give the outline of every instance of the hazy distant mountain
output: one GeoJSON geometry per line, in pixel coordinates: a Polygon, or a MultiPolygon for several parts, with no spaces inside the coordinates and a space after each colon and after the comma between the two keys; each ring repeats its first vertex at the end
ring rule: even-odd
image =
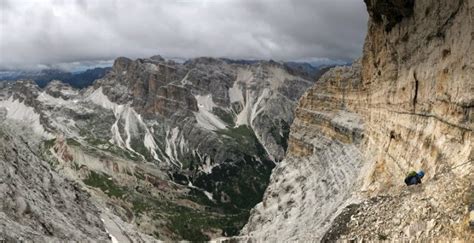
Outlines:
{"type": "Polygon", "coordinates": [[[324,65],[316,66],[306,62],[284,62],[285,66],[286,66],[292,70],[296,71],[302,75],[304,75],[308,78],[313,80],[317,80],[323,74],[328,70],[337,65],[332,65],[328,64],[324,65]]]}
{"type": "Polygon", "coordinates": [[[33,80],[41,87],[45,87],[50,81],[55,80],[60,80],[65,83],[69,84],[76,88],[83,88],[88,86],[92,84],[94,80],[104,77],[107,72],[112,69],[109,67],[102,68],[98,67],[81,72],[69,72],[57,69],[45,69],[38,71],[25,71],[21,70],[7,71],[0,72],[0,80],[17,80],[24,79],[33,80]]]}
{"type": "MultiPolygon", "coordinates": [[[[46,69],[35,71],[18,70],[4,71],[0,71],[0,80],[4,81],[25,80],[33,80],[37,83],[39,87],[43,88],[47,86],[47,84],[53,80],[60,80],[64,83],[70,84],[73,88],[83,88],[89,86],[97,79],[104,77],[111,69],[111,67],[96,67],[98,68],[89,69],[79,72],[71,72],[58,69],[46,69]]],[[[287,68],[289,72],[296,72],[301,76],[305,76],[306,78],[314,80],[319,78],[329,67],[333,67],[337,65],[347,65],[345,64],[299,62],[295,61],[291,62],[283,62],[269,61],[271,62],[283,64],[287,68]]],[[[225,58],[221,58],[221,60],[229,64],[252,65],[263,61],[261,60],[229,59],[225,58]]],[[[193,60],[191,59],[184,61],[176,61],[173,58],[173,61],[185,64],[193,60]]],[[[157,58],[162,58],[158,56],[155,56],[150,59],[157,58]]]]}
{"type": "MultiPolygon", "coordinates": [[[[350,63],[343,63],[321,62],[318,63],[314,62],[301,62],[297,61],[283,62],[278,62],[271,60],[269,62],[279,63],[284,65],[288,71],[292,73],[297,72],[300,76],[304,76],[309,79],[313,80],[317,79],[325,72],[331,67],[342,65],[350,65],[350,63]]],[[[235,60],[237,59],[225,59],[225,58],[221,59],[228,63],[231,64],[252,65],[261,62],[261,60],[247,60],[241,59],[235,60]]]]}

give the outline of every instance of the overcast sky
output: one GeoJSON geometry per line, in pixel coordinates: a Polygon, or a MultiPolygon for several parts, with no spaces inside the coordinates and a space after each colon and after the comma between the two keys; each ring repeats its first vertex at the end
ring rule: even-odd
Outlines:
{"type": "Polygon", "coordinates": [[[352,59],[360,55],[366,31],[367,15],[363,0],[158,0],[1,0],[0,45],[0,69],[31,67],[64,63],[79,63],[111,60],[118,56],[139,57],[147,57],[157,54],[167,57],[181,57],[186,58],[200,56],[259,59],[290,60],[306,60],[322,58],[337,59],[352,59]]]}

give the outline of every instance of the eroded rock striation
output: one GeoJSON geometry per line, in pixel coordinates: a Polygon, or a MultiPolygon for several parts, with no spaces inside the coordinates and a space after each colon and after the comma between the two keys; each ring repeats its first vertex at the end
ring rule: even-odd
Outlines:
{"type": "Polygon", "coordinates": [[[474,7],[471,1],[431,1],[427,0],[409,1],[389,1],[367,0],[366,4],[370,17],[362,58],[351,67],[338,67],[329,71],[299,101],[294,122],[291,127],[288,153],[284,161],[275,168],[263,200],[252,212],[250,220],[241,233],[245,237],[261,240],[316,240],[333,241],[339,239],[416,239],[420,240],[445,239],[470,240],[473,236],[468,227],[468,208],[472,201],[474,172],[473,133],[474,84],[472,15],[474,7]],[[422,169],[427,173],[422,184],[408,189],[402,180],[408,171],[422,169]]]}
{"type": "Polygon", "coordinates": [[[99,209],[105,228],[120,242],[149,240],[151,236],[161,240],[208,240],[222,236],[236,235],[247,221],[250,209],[260,202],[272,169],[285,155],[289,130],[297,100],[314,81],[305,70],[291,67],[283,63],[271,61],[240,61],[211,58],[196,58],[180,64],[154,55],[153,57],[133,60],[123,57],[117,58],[109,73],[86,89],[76,89],[59,81],[52,81],[44,88],[38,87],[33,81],[23,80],[5,84],[0,91],[0,107],[7,121],[31,127],[39,142],[43,144],[40,155],[53,169],[87,189],[99,209]]]}

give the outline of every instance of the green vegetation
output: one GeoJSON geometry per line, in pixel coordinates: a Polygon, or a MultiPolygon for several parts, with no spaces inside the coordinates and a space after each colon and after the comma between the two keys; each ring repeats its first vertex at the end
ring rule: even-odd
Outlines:
{"type": "Polygon", "coordinates": [[[117,146],[116,145],[104,140],[92,137],[86,137],[86,142],[90,145],[91,145],[93,149],[96,149],[100,150],[105,151],[123,158],[126,159],[134,161],[142,161],[141,157],[125,149],[123,149],[117,146]]]}
{"type": "Polygon", "coordinates": [[[94,137],[87,137],[84,139],[88,142],[87,143],[93,146],[101,145],[109,143],[107,141],[94,137]]]}
{"type": "Polygon", "coordinates": [[[214,188],[214,198],[220,198],[223,192],[229,198],[229,202],[221,202],[219,201],[217,206],[223,210],[228,214],[238,213],[242,211],[248,211],[261,201],[272,170],[274,166],[273,162],[266,160],[258,161],[253,157],[245,156],[243,160],[232,163],[227,163],[215,168],[214,169],[212,174],[202,175],[193,182],[196,186],[204,188],[214,188]]]}
{"type": "Polygon", "coordinates": [[[280,120],[280,124],[276,125],[272,125],[270,129],[270,133],[275,140],[276,143],[284,148],[285,152],[288,146],[288,141],[289,137],[290,127],[284,120],[280,120]],[[281,126],[281,135],[279,131],[280,129],[279,127],[278,129],[278,125],[282,125],[281,126]]]}
{"type": "Polygon", "coordinates": [[[126,189],[123,187],[119,186],[115,184],[111,177],[110,177],[105,174],[98,172],[90,171],[89,177],[84,180],[84,184],[94,187],[99,188],[110,197],[114,196],[115,197],[120,198],[126,193],[126,189]]]}
{"type": "Polygon", "coordinates": [[[153,206],[149,204],[148,201],[144,200],[134,199],[132,202],[133,208],[132,206],[132,211],[137,215],[147,211],[151,209],[152,207],[153,206]]]}
{"type": "Polygon", "coordinates": [[[79,142],[72,138],[67,138],[66,141],[68,145],[75,146],[81,146],[81,144],[79,142]]]}
{"type": "Polygon", "coordinates": [[[202,229],[221,229],[227,235],[236,235],[248,219],[248,212],[240,214],[230,215],[225,216],[220,214],[214,214],[205,212],[201,212],[182,206],[171,207],[172,211],[179,213],[170,216],[172,230],[182,237],[184,239],[194,241],[207,241],[211,239],[207,236],[202,233],[202,229]]]}
{"type": "MultiPolygon", "coordinates": [[[[180,239],[194,241],[207,241],[211,239],[204,232],[217,232],[221,231],[226,235],[236,235],[247,221],[249,214],[249,210],[245,209],[229,211],[223,209],[221,205],[207,198],[202,191],[196,189],[192,189],[187,193],[171,200],[167,196],[163,197],[159,194],[151,193],[144,188],[135,189],[128,189],[126,196],[120,198],[132,205],[131,210],[138,220],[145,215],[152,218],[158,229],[165,227],[173,232],[173,236],[176,240],[180,239]],[[186,206],[181,203],[189,200],[205,207],[186,206]]],[[[92,176],[95,185],[103,190],[110,190],[111,187],[118,187],[122,195],[124,194],[126,189],[113,185],[104,185],[111,181],[104,175],[96,174],[92,176]]],[[[160,232],[156,232],[155,237],[159,237],[160,232]]],[[[140,177],[144,176],[139,172],[140,177]]]]}
{"type": "Polygon", "coordinates": [[[200,159],[197,155],[190,153],[183,155],[183,157],[181,160],[182,166],[183,164],[183,169],[188,169],[193,170],[198,167],[197,166],[196,164],[200,161],[200,159]]]}
{"type": "Polygon", "coordinates": [[[80,169],[80,166],[75,162],[72,163],[72,168],[77,171],[80,169]]]}
{"type": "Polygon", "coordinates": [[[143,171],[141,170],[135,170],[135,172],[133,174],[136,178],[141,180],[145,180],[145,176],[143,171]]]}
{"type": "Polygon", "coordinates": [[[41,156],[44,161],[45,161],[53,168],[59,164],[59,162],[56,157],[53,156],[49,150],[50,149],[53,147],[56,140],[57,139],[50,139],[48,140],[44,140],[42,143],[42,152],[41,156]]]}
{"type": "Polygon", "coordinates": [[[219,167],[214,168],[213,174],[203,176],[196,181],[196,185],[204,188],[209,187],[209,181],[214,182],[216,190],[220,192],[224,192],[232,201],[228,203],[224,203],[220,206],[231,212],[238,210],[249,210],[261,201],[262,197],[270,176],[274,163],[268,159],[266,151],[257,138],[252,129],[247,126],[243,125],[238,127],[220,130],[217,132],[225,136],[231,137],[226,142],[233,145],[229,152],[235,154],[236,161],[230,161],[219,167]]]}
{"type": "Polygon", "coordinates": [[[380,233],[378,233],[378,239],[381,240],[388,240],[388,236],[384,234],[380,233]]]}
{"type": "MultiPolygon", "coordinates": [[[[100,134],[83,128],[79,130],[79,135],[85,138],[85,140],[91,147],[84,148],[90,151],[95,149],[105,151],[123,158],[134,161],[141,161],[142,157],[127,150],[121,148],[116,145],[111,143],[107,140],[95,134],[100,134]]],[[[91,127],[94,127],[93,124],[90,124],[91,127]]],[[[69,144],[69,139],[68,142],[69,144]]]]}
{"type": "Polygon", "coordinates": [[[230,112],[218,107],[214,107],[213,109],[213,113],[215,114],[223,121],[227,124],[230,126],[228,127],[234,127],[235,125],[234,119],[234,115],[230,112]]]}
{"type": "MultiPolygon", "coordinates": [[[[158,178],[150,178],[149,174],[141,170],[136,170],[125,173],[139,180],[138,187],[130,188],[120,185],[106,174],[92,171],[84,181],[87,185],[98,188],[110,197],[118,198],[125,202],[117,207],[126,207],[139,219],[145,215],[152,218],[158,229],[170,230],[174,238],[195,241],[206,241],[211,239],[205,233],[222,231],[224,235],[236,235],[248,220],[250,209],[260,202],[274,164],[268,159],[268,155],[249,126],[240,126],[216,131],[219,136],[227,144],[226,151],[234,161],[228,161],[225,165],[214,168],[213,173],[201,175],[197,178],[193,178],[193,184],[214,193],[215,201],[211,200],[200,190],[192,189],[184,195],[180,194],[174,194],[167,196],[166,190],[158,189],[162,185],[158,178]],[[142,187],[145,178],[156,187],[153,189],[148,186],[142,187]],[[189,200],[202,206],[196,208],[189,200]],[[222,195],[230,199],[221,202],[222,195]]],[[[141,157],[95,136],[88,134],[85,140],[89,146],[84,146],[85,150],[104,151],[135,161],[141,160],[141,157]]],[[[192,155],[183,155],[182,164],[192,173],[183,175],[187,177],[196,171],[199,160],[192,155]]],[[[141,140],[131,139],[130,144],[134,150],[150,159],[151,155],[141,140]]],[[[224,121],[233,125],[233,118],[231,114],[224,112],[219,117],[224,121]]],[[[68,140],[68,144],[75,145],[79,144],[75,139],[68,140]]],[[[154,236],[159,238],[162,231],[154,232],[154,236]]]]}
{"type": "Polygon", "coordinates": [[[150,152],[144,145],[143,140],[135,139],[137,138],[132,138],[130,142],[130,147],[138,153],[144,156],[147,161],[152,161],[153,159],[153,158],[150,152]]]}
{"type": "Polygon", "coordinates": [[[53,147],[54,143],[55,143],[56,139],[52,139],[48,140],[45,140],[43,143],[45,148],[48,149],[52,147],[53,147]]]}
{"type": "Polygon", "coordinates": [[[212,203],[213,207],[210,206],[207,210],[201,210],[180,205],[171,202],[167,200],[161,201],[157,198],[141,194],[135,194],[132,203],[132,210],[136,216],[146,213],[153,218],[157,222],[164,221],[168,222],[167,227],[176,234],[177,239],[181,239],[193,241],[207,241],[211,239],[202,231],[211,230],[221,230],[227,235],[236,235],[246,222],[249,215],[249,211],[244,211],[234,214],[224,214],[217,211],[221,211],[212,203]]]}
{"type": "Polygon", "coordinates": [[[54,157],[50,156],[46,157],[43,153],[43,159],[53,168],[54,168],[59,164],[58,160],[54,157]]]}
{"type": "Polygon", "coordinates": [[[252,129],[245,125],[243,125],[233,128],[219,130],[220,133],[235,138],[239,139],[243,139],[247,140],[249,138],[253,138],[251,137],[255,136],[252,130],[252,129]]]}
{"type": "Polygon", "coordinates": [[[225,129],[218,130],[217,133],[223,136],[227,144],[232,145],[231,148],[235,148],[238,152],[252,156],[255,156],[263,158],[268,158],[265,150],[258,140],[254,133],[252,129],[245,125],[240,125],[242,126],[225,129]]]}

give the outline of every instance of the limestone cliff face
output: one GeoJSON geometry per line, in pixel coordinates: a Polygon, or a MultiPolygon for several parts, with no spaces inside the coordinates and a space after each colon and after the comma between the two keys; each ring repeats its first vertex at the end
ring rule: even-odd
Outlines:
{"type": "Polygon", "coordinates": [[[362,59],[350,67],[339,67],[328,72],[300,100],[291,130],[287,157],[274,171],[263,201],[254,209],[250,221],[241,233],[252,238],[269,240],[274,238],[291,240],[384,239],[414,238],[419,239],[449,238],[470,239],[473,233],[467,229],[468,204],[472,203],[473,179],[473,109],[474,105],[473,38],[472,17],[474,6],[472,1],[386,0],[365,0],[370,17],[362,59]],[[427,172],[422,185],[408,188],[402,182],[407,171],[422,169],[427,172]]]}
{"type": "MultiPolygon", "coordinates": [[[[388,20],[371,21],[364,49],[362,63],[363,90],[367,93],[366,103],[362,107],[355,105],[351,109],[364,115],[368,124],[366,134],[374,140],[374,145],[368,144],[367,149],[375,152],[375,160],[379,176],[371,180],[376,184],[368,187],[373,190],[385,189],[400,184],[399,180],[409,168],[425,168],[429,180],[446,168],[472,160],[472,141],[474,96],[473,65],[471,58],[474,54],[472,20],[473,6],[472,1],[456,0],[458,1],[416,1],[413,6],[413,14],[400,20],[391,30],[387,31],[388,20]],[[377,147],[385,151],[376,151],[377,147]],[[389,176],[389,171],[396,174],[389,176]]],[[[379,1],[367,1],[370,16],[383,15],[388,10],[373,8],[379,1]]],[[[464,172],[471,171],[466,168],[464,172]]]]}

